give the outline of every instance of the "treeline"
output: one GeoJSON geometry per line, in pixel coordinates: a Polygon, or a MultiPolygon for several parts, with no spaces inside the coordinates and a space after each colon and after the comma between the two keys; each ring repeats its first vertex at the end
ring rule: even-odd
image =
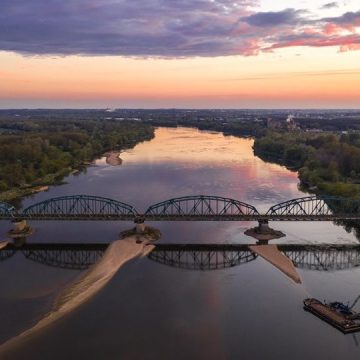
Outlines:
{"type": "Polygon", "coordinates": [[[266,130],[262,122],[256,122],[244,120],[232,121],[221,121],[214,119],[203,119],[199,120],[195,119],[181,119],[161,120],[157,119],[157,120],[146,121],[154,126],[169,127],[176,127],[180,126],[187,127],[193,127],[201,130],[214,131],[221,132],[226,135],[241,136],[261,136],[265,134],[266,130]]]}
{"type": "Polygon", "coordinates": [[[356,132],[339,135],[331,133],[317,134],[313,134],[301,132],[280,132],[268,131],[266,135],[255,140],[254,147],[255,154],[263,158],[274,161],[299,170],[299,176],[302,186],[303,186],[317,193],[355,198],[360,199],[360,133],[356,132]]]}
{"type": "Polygon", "coordinates": [[[71,121],[38,119],[34,120],[8,121],[0,120],[0,186],[1,198],[4,198],[4,192],[13,189],[46,184],[50,183],[61,178],[71,170],[80,166],[109,150],[133,147],[138,142],[151,139],[154,135],[153,128],[149,125],[134,121],[96,120],[75,120],[71,121]]]}

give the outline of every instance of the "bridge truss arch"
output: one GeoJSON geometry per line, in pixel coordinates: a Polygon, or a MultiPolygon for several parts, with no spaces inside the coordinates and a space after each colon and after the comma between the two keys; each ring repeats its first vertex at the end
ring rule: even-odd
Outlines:
{"type": "Polygon", "coordinates": [[[273,206],[267,211],[266,215],[274,217],[274,216],[287,217],[315,217],[327,219],[328,218],[337,218],[348,219],[360,217],[360,201],[345,198],[329,196],[309,196],[307,197],[297,198],[280,203],[273,206]]]}
{"type": "Polygon", "coordinates": [[[69,220],[74,219],[81,220],[94,219],[92,220],[132,219],[137,216],[137,211],[133,206],[113,199],[96,196],[82,195],[73,195],[71,196],[67,196],[52,198],[32,205],[23,210],[22,215],[27,218],[46,219],[60,219],[69,220]]]}
{"type": "Polygon", "coordinates": [[[188,196],[170,199],[153,205],[148,208],[145,213],[145,218],[158,217],[173,217],[177,219],[197,218],[218,219],[228,219],[240,217],[253,216],[259,214],[256,208],[251,205],[234,199],[216,196],[197,195],[193,196],[188,196]]]}

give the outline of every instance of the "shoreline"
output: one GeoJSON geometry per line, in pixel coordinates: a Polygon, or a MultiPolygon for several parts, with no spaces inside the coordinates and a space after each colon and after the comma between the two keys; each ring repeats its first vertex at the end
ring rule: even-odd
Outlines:
{"type": "Polygon", "coordinates": [[[145,140],[142,140],[129,147],[118,149],[109,150],[95,156],[89,161],[85,161],[75,167],[69,167],[54,174],[49,174],[42,178],[37,180],[34,184],[11,189],[4,192],[0,193],[0,202],[12,202],[21,200],[26,197],[37,194],[37,193],[49,190],[50,186],[58,186],[66,184],[64,178],[70,175],[76,175],[81,173],[86,168],[95,164],[95,161],[104,157],[106,158],[106,163],[111,166],[118,166],[122,164],[123,160],[119,157],[122,152],[135,146],[139,143],[143,142],[145,140]]]}

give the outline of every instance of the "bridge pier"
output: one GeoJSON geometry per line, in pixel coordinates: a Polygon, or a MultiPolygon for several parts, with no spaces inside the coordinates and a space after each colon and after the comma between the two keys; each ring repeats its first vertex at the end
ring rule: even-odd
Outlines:
{"type": "Polygon", "coordinates": [[[258,222],[259,226],[249,229],[244,232],[245,234],[254,238],[257,239],[260,244],[266,244],[269,242],[268,241],[280,238],[286,236],[283,232],[272,229],[269,225],[269,221],[266,219],[259,219],[258,222]]]}
{"type": "Polygon", "coordinates": [[[135,227],[135,233],[138,234],[144,234],[146,227],[145,222],[145,218],[140,216],[138,216],[134,219],[135,227]]]}
{"type": "Polygon", "coordinates": [[[33,231],[33,229],[28,225],[26,220],[20,220],[16,219],[12,221],[13,227],[14,228],[8,231],[8,236],[11,237],[14,241],[15,245],[19,245],[20,246],[25,243],[26,239],[28,236],[32,235],[33,231]]]}

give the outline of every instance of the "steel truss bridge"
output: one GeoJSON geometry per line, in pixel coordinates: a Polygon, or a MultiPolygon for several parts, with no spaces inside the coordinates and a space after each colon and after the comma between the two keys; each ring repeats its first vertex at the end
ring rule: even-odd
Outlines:
{"type": "MultiPolygon", "coordinates": [[[[157,244],[154,250],[147,256],[151,260],[158,263],[177,268],[193,270],[213,270],[224,269],[242,265],[255,261],[258,257],[247,245],[239,244],[157,244]]],[[[30,243],[18,248],[11,244],[0,251],[0,262],[10,258],[17,253],[21,253],[29,260],[49,266],[67,269],[80,270],[86,269],[101,259],[109,244],[80,244],[30,243]]],[[[286,244],[278,245],[278,249],[291,259],[297,268],[315,271],[335,271],[351,269],[360,266],[360,245],[301,245],[286,244]]]]}
{"type": "Polygon", "coordinates": [[[344,198],[325,196],[311,196],[294,199],[277,204],[269,208],[267,212],[261,213],[252,205],[234,199],[215,196],[197,195],[174,198],[152,205],[144,212],[138,212],[133,206],[117,200],[102,197],[85,195],[74,195],[53,198],[34,204],[22,210],[17,210],[12,206],[6,203],[0,202],[0,219],[16,220],[115,220],[134,221],[138,223],[146,221],[268,221],[289,221],[293,220],[304,221],[360,220],[360,200],[352,200],[344,198]]]}

